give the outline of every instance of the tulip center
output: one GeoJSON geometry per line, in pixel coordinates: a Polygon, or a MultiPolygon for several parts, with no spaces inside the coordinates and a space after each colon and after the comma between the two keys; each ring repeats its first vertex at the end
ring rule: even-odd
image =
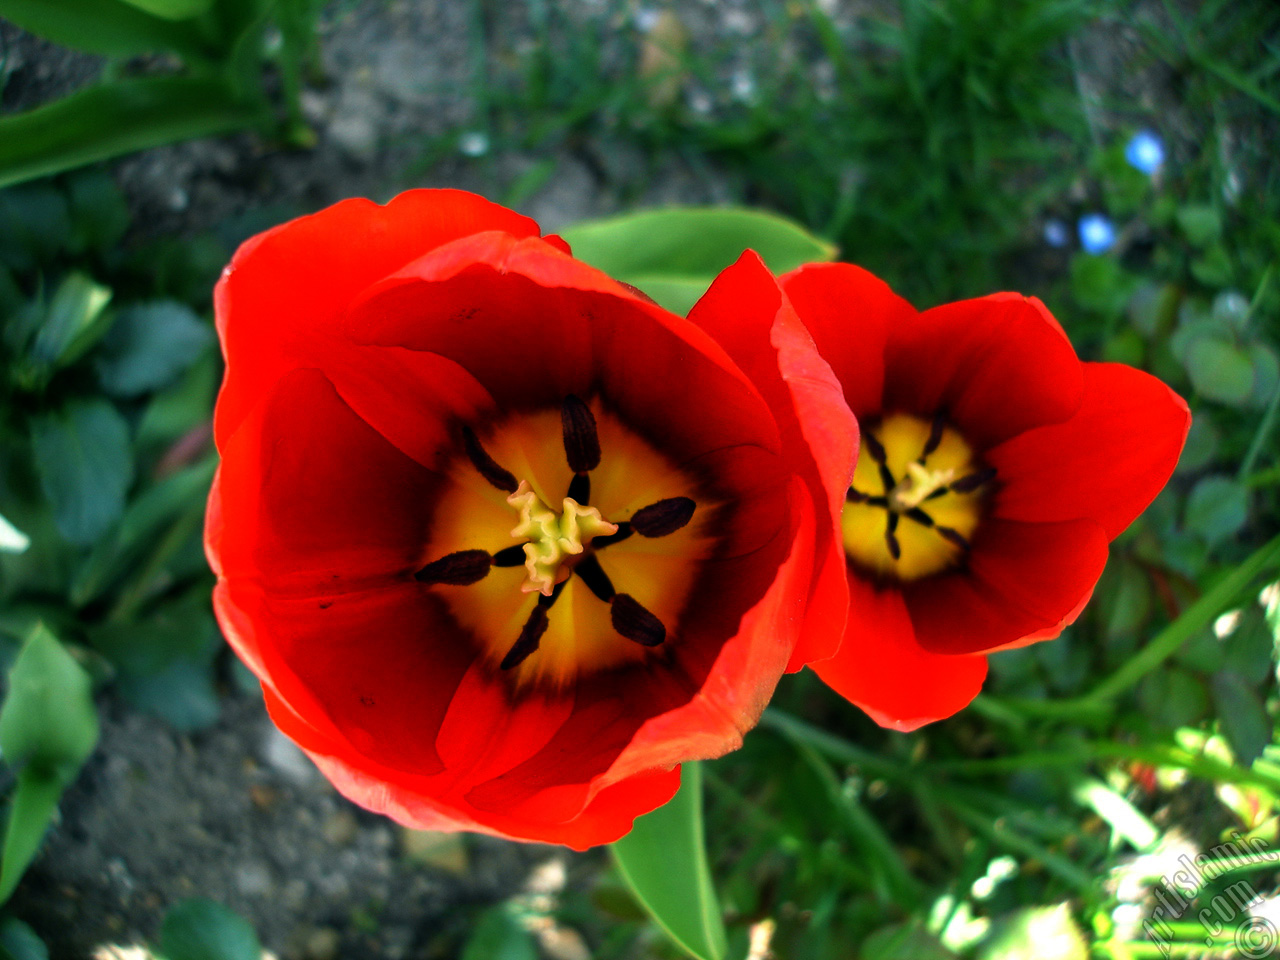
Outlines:
{"type": "Polygon", "coordinates": [[[709,503],[689,476],[602,406],[569,395],[560,409],[513,416],[481,436],[463,426],[459,454],[446,474],[449,481],[435,509],[431,539],[416,578],[444,600],[451,615],[475,637],[486,664],[518,685],[560,690],[584,674],[643,662],[678,642],[678,624],[701,559],[709,555],[715,540],[705,528],[709,503]]]}
{"type": "Polygon", "coordinates": [[[909,581],[936,574],[963,564],[972,538],[981,521],[985,499],[995,479],[995,470],[984,465],[964,437],[940,415],[930,421],[907,413],[890,413],[878,419],[863,422],[860,452],[842,516],[844,544],[849,561],[861,571],[879,579],[909,581]]]}

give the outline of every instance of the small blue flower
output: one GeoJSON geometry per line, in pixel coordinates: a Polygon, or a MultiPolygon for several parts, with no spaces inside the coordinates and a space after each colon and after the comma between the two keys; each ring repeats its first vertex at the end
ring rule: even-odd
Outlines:
{"type": "Polygon", "coordinates": [[[1081,244],[1088,253],[1097,255],[1103,253],[1112,247],[1116,239],[1114,227],[1108,218],[1102,214],[1092,213],[1081,217],[1078,223],[1078,231],[1081,244]]]}
{"type": "Polygon", "coordinates": [[[1152,175],[1163,165],[1165,157],[1163,144],[1158,135],[1149,130],[1143,130],[1134,135],[1125,148],[1125,158],[1131,166],[1148,175],[1152,175]]]}
{"type": "Polygon", "coordinates": [[[1061,219],[1051,218],[1045,222],[1043,230],[1043,238],[1046,244],[1055,248],[1065,247],[1069,241],[1069,234],[1067,225],[1061,219]]]}

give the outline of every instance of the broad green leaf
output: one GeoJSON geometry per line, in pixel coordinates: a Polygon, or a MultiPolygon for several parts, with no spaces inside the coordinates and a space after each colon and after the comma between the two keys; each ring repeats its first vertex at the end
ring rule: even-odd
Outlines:
{"type": "Polygon", "coordinates": [[[701,284],[703,291],[720,271],[735,262],[745,249],[755,249],[773,272],[780,274],[810,262],[832,260],[837,249],[790,221],[776,215],[743,209],[690,207],[652,210],[571,226],[560,233],[573,247],[575,256],[622,281],[633,284],[663,303],[664,296],[679,304],[687,300],[693,285],[701,284]],[[659,287],[659,281],[675,282],[680,289],[659,287]]]}
{"type": "Polygon", "coordinates": [[[27,767],[19,774],[9,807],[9,817],[5,832],[3,854],[0,858],[0,904],[8,900],[37,851],[55,811],[65,785],[61,778],[53,774],[27,767]]]}
{"type": "Polygon", "coordinates": [[[1280,387],[1280,359],[1273,348],[1263,343],[1255,343],[1248,347],[1247,351],[1253,366],[1253,386],[1252,405],[1258,408],[1265,408],[1271,401],[1280,387]]]}
{"type": "Polygon", "coordinates": [[[638,276],[627,281],[668,310],[684,317],[706,291],[710,284],[712,278],[695,278],[638,276]]]}
{"type": "Polygon", "coordinates": [[[216,902],[205,899],[189,899],[180,902],[168,911],[161,928],[160,947],[165,960],[261,960],[262,949],[254,928],[236,913],[216,902]]]}
{"type": "Polygon", "coordinates": [[[977,951],[978,960],[1086,960],[1090,954],[1084,938],[1066,903],[1053,907],[1040,907],[1026,908],[996,924],[990,937],[977,951]]]}
{"type": "Polygon", "coordinates": [[[148,14],[170,21],[180,21],[198,16],[208,11],[213,6],[213,0],[122,0],[126,3],[148,14]]]}
{"type": "Polygon", "coordinates": [[[507,905],[499,905],[485,910],[478,918],[461,954],[461,960],[538,960],[539,952],[529,932],[519,921],[507,905]]]}
{"type": "MultiPolygon", "coordinates": [[[[1189,672],[1176,666],[1164,665],[1145,676],[1137,688],[1138,702],[1146,715],[1156,722],[1171,730],[1192,724],[1202,719],[1207,713],[1209,704],[1204,684],[1189,672]]],[[[1209,642],[1216,643],[1216,639],[1209,635],[1209,642]]]]}
{"type": "Polygon", "coordinates": [[[130,56],[166,49],[188,54],[201,54],[207,47],[196,25],[173,23],[117,0],[0,0],[0,15],[26,30],[59,44],[88,52],[114,56],[130,56]]]}
{"type": "Polygon", "coordinates": [[[14,917],[9,917],[0,924],[0,960],[49,960],[48,948],[30,926],[14,917]]]}
{"type": "Polygon", "coordinates": [[[699,960],[720,960],[726,955],[726,937],[721,912],[711,880],[705,846],[702,810],[702,778],[699,763],[686,763],[682,769],[682,785],[673,799],[667,805],[636,819],[632,832],[611,845],[619,870],[637,898],[677,944],[699,960]]]}
{"type": "Polygon", "coordinates": [[[129,397],[164,387],[194,362],[213,339],[212,330],[187,305],[174,301],[158,301],[131,306],[121,311],[102,345],[97,364],[100,382],[109,394],[129,397]]]}
{"type": "Polygon", "coordinates": [[[1219,542],[1233,535],[1244,525],[1248,518],[1248,490],[1234,479],[1221,475],[1211,475],[1201,479],[1189,495],[1186,508],[1185,523],[1187,529],[1198,534],[1211,544],[1219,542]]]}
{"type": "Polygon", "coordinates": [[[939,939],[925,929],[917,922],[908,922],[881,928],[869,935],[863,943],[858,956],[863,960],[953,960],[955,954],[948,950],[939,939]]]}
{"type": "Polygon", "coordinates": [[[9,690],[0,713],[0,752],[11,767],[28,769],[68,784],[92,750],[98,737],[98,718],[92,702],[90,678],[46,627],[39,625],[27,637],[9,676],[9,690]]]}
{"type": "Polygon", "coordinates": [[[194,77],[150,77],[101,83],[34,110],[0,119],[0,187],[142,149],[186,139],[224,133],[263,124],[266,119],[258,106],[236,99],[227,84],[219,80],[194,77]]]}
{"type": "Polygon", "coordinates": [[[1187,349],[1186,369],[1195,389],[1206,398],[1222,403],[1235,405],[1245,403],[1254,391],[1254,370],[1253,359],[1249,353],[1226,341],[1204,337],[1196,339],[1187,349]]]}
{"type": "Polygon", "coordinates": [[[74,272],[67,275],[58,286],[46,309],[42,325],[36,336],[30,352],[30,362],[40,368],[55,368],[68,365],[76,360],[105,332],[111,321],[103,312],[112,295],[111,289],[97,283],[82,273],[74,272]]]}
{"type": "Polygon", "coordinates": [[[1206,205],[1188,205],[1178,210],[1176,217],[1179,226],[1191,244],[1198,247],[1204,247],[1221,238],[1223,227],[1221,214],[1213,207],[1206,205]]]}
{"type": "Polygon", "coordinates": [[[43,490],[53,507],[58,529],[69,542],[81,545],[91,544],[118,519],[123,509],[126,491],[133,477],[133,465],[127,425],[115,408],[105,400],[78,399],[70,402],[60,410],[33,418],[31,424],[36,464],[43,490]]]}
{"type": "Polygon", "coordinates": [[[1239,763],[1247,768],[1260,756],[1272,739],[1272,724],[1258,693],[1239,676],[1224,669],[1213,677],[1211,684],[1215,706],[1221,725],[1221,731],[1229,743],[1239,763]]]}

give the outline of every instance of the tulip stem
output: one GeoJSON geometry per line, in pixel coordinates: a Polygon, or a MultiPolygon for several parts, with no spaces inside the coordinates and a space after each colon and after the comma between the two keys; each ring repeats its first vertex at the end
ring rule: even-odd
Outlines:
{"type": "Polygon", "coordinates": [[[1237,598],[1259,575],[1272,569],[1280,563],[1280,536],[1277,536],[1253,553],[1154,637],[1149,643],[1123,665],[1084,696],[1064,701],[1008,700],[1003,702],[1025,714],[1045,716],[1072,716],[1104,713],[1112,709],[1114,698],[1132,687],[1175,652],[1198,631],[1206,626],[1237,598]]]}

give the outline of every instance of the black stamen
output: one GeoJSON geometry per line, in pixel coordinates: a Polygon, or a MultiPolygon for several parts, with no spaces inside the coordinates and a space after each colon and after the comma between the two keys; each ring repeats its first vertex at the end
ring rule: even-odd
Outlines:
{"type": "Polygon", "coordinates": [[[570,482],[567,493],[567,497],[574,500],[581,505],[587,505],[590,497],[590,476],[586,473],[576,473],[570,482]]]}
{"type": "Polygon", "coordinates": [[[914,521],[926,527],[934,527],[934,522],[932,517],[919,507],[909,509],[905,512],[905,516],[914,521]]]}
{"type": "Polygon", "coordinates": [[[569,466],[575,473],[582,474],[598,466],[601,455],[595,418],[587,404],[576,396],[570,395],[564,399],[561,414],[564,445],[569,466]]]}
{"type": "Polygon", "coordinates": [[[611,606],[611,621],[614,628],[621,636],[647,647],[659,646],[665,639],[666,635],[665,627],[659,619],[628,594],[616,594],[613,598],[611,606]]]}
{"type": "Polygon", "coordinates": [[[869,495],[850,487],[846,494],[846,501],[854,503],[862,503],[870,506],[879,507],[887,507],[888,503],[887,497],[880,495],[869,495]]]}
{"type": "Polygon", "coordinates": [[[938,447],[942,439],[945,426],[945,415],[939,411],[935,416],[931,427],[931,431],[917,462],[923,465],[927,459],[938,447]]]}
{"type": "Polygon", "coordinates": [[[675,532],[689,523],[696,508],[695,502],[687,497],[673,497],[660,500],[637,511],[631,519],[630,523],[633,530],[642,536],[649,538],[663,537],[675,532]]]}
{"type": "Polygon", "coordinates": [[[509,670],[519,665],[537,650],[542,636],[549,627],[549,619],[546,607],[540,602],[531,612],[523,627],[517,640],[500,663],[501,670],[509,670]]]}
{"type": "Polygon", "coordinates": [[[539,607],[549,609],[556,601],[564,589],[568,581],[568,577],[554,585],[551,595],[540,595],[537,602],[539,607]]]}
{"type": "Polygon", "coordinates": [[[896,481],[889,469],[884,463],[878,465],[879,472],[885,495],[892,493],[896,486],[896,481]]]}
{"type": "Polygon", "coordinates": [[[861,438],[862,442],[867,448],[873,460],[877,463],[883,465],[887,463],[887,457],[885,449],[876,436],[868,429],[862,433],[861,438]]]}
{"type": "Polygon", "coordinates": [[[499,466],[487,453],[470,427],[464,426],[462,430],[465,451],[472,464],[485,480],[500,490],[513,493],[518,489],[518,484],[513,474],[499,466]]]}
{"type": "Polygon", "coordinates": [[[996,477],[996,468],[989,467],[963,477],[949,485],[950,490],[957,493],[968,493],[973,492],[996,477]]]}
{"type": "Polygon", "coordinates": [[[494,560],[486,550],[464,550],[449,554],[426,565],[413,576],[420,582],[434,584],[442,584],[463,586],[473,584],[485,578],[494,560]]]}
{"type": "Polygon", "coordinates": [[[966,538],[957,531],[949,527],[938,525],[935,528],[938,533],[946,539],[954,544],[964,550],[968,550],[970,545],[966,538]]]}
{"type": "Polygon", "coordinates": [[[895,560],[899,560],[901,556],[901,551],[900,544],[896,536],[896,531],[899,520],[899,514],[890,511],[888,515],[886,531],[885,535],[887,547],[891,556],[895,560]]]}
{"type": "Polygon", "coordinates": [[[522,543],[502,549],[492,556],[492,565],[496,567],[514,567],[524,565],[526,558],[522,543]]]}
{"type": "Polygon", "coordinates": [[[629,538],[634,532],[630,523],[626,521],[622,521],[617,524],[618,530],[615,534],[596,537],[592,539],[590,544],[593,549],[599,550],[612,544],[620,542],[629,538]]]}
{"type": "Polygon", "coordinates": [[[610,579],[594,556],[589,556],[574,568],[574,571],[597,598],[607,603],[615,598],[616,592],[610,579]]]}

